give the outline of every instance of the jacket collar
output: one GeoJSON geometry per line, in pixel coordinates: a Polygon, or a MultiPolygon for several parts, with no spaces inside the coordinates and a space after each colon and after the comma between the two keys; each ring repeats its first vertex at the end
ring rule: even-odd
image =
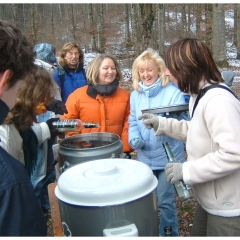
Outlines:
{"type": "Polygon", "coordinates": [[[162,87],[162,83],[159,78],[155,83],[148,87],[146,86],[141,82],[139,82],[139,87],[140,85],[139,91],[146,94],[149,97],[153,97],[157,95],[161,89],[162,87]]]}
{"type": "MultiPolygon", "coordinates": [[[[83,69],[83,65],[82,64],[78,62],[78,63],[74,72],[77,73],[75,72],[79,72],[83,69]]],[[[63,68],[65,71],[65,72],[69,74],[69,73],[73,71],[67,66],[69,65],[64,65],[63,68]]]]}

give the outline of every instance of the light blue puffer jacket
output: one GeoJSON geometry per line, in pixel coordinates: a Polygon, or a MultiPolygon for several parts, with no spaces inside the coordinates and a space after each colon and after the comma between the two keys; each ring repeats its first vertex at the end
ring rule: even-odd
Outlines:
{"type": "MultiPolygon", "coordinates": [[[[177,87],[172,84],[168,84],[166,87],[162,87],[161,81],[157,81],[154,87],[145,89],[143,85],[140,82],[140,92],[135,90],[131,93],[130,100],[130,115],[128,120],[130,125],[128,138],[130,143],[131,139],[138,137],[144,140],[144,147],[136,149],[137,151],[137,159],[142,162],[146,164],[153,170],[163,170],[168,162],[168,159],[163,146],[163,142],[168,142],[177,160],[182,162],[185,161],[184,154],[184,142],[165,136],[155,136],[153,129],[150,130],[145,127],[142,121],[137,118],[142,114],[141,110],[151,108],[179,104],[186,104],[184,97],[182,93],[177,87]]],[[[167,116],[162,114],[157,114],[162,116],[175,118],[180,119],[187,117],[182,114],[171,113],[167,116]]]]}

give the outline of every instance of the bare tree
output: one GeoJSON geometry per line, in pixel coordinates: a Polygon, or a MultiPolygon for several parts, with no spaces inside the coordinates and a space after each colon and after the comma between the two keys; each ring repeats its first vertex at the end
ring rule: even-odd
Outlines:
{"type": "Polygon", "coordinates": [[[235,4],[234,7],[234,45],[236,46],[237,50],[237,57],[235,58],[240,59],[240,6],[239,4],[235,4]]]}
{"type": "Polygon", "coordinates": [[[91,41],[91,45],[92,51],[96,51],[97,50],[96,41],[95,31],[93,16],[93,6],[94,5],[90,4],[88,6],[88,15],[89,25],[90,33],[91,41]]]}
{"type": "Polygon", "coordinates": [[[165,49],[165,44],[164,46],[165,38],[165,20],[165,11],[164,4],[158,4],[157,13],[158,29],[158,37],[159,35],[158,44],[158,48],[160,56],[164,57],[165,49]]]}
{"type": "Polygon", "coordinates": [[[223,4],[213,4],[213,56],[215,60],[219,65],[226,64],[227,64],[226,47],[226,41],[225,36],[226,32],[225,27],[225,22],[224,9],[223,4]]]}
{"type": "Polygon", "coordinates": [[[99,52],[103,52],[105,51],[104,46],[105,42],[104,37],[103,26],[104,22],[103,13],[103,4],[97,4],[97,26],[98,42],[98,50],[99,52]]]}
{"type": "Polygon", "coordinates": [[[151,38],[152,38],[152,29],[154,20],[154,16],[155,14],[153,10],[153,4],[139,4],[141,17],[141,25],[142,43],[142,51],[149,47],[149,43],[151,38]]]}
{"type": "Polygon", "coordinates": [[[130,28],[130,24],[131,20],[130,22],[131,16],[129,10],[129,4],[124,4],[124,8],[125,22],[125,31],[126,47],[128,48],[130,47],[132,43],[131,44],[130,28]]]}

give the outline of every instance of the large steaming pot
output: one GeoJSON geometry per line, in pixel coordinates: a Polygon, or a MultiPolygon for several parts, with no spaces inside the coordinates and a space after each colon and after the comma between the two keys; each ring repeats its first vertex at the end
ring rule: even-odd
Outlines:
{"type": "Polygon", "coordinates": [[[76,165],[61,174],[59,178],[57,187],[55,189],[55,193],[58,198],[63,231],[65,236],[159,236],[158,223],[158,212],[156,194],[157,180],[152,171],[147,165],[138,161],[126,159],[115,158],[113,159],[107,159],[95,160],[76,165]]]}
{"type": "Polygon", "coordinates": [[[71,167],[77,164],[87,162],[96,159],[112,158],[117,157],[115,158],[120,158],[124,157],[123,148],[123,144],[118,135],[106,132],[97,132],[99,133],[94,133],[80,134],[70,137],[64,139],[60,142],[57,150],[58,154],[58,160],[59,162],[57,168],[60,168],[60,173],[69,167],[71,167]]]}

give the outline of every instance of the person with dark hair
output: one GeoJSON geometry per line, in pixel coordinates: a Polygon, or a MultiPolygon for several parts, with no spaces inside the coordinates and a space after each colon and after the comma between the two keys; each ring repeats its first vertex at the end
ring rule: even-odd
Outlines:
{"type": "Polygon", "coordinates": [[[59,69],[57,70],[53,73],[53,77],[59,86],[61,90],[61,98],[65,103],[68,97],[72,92],[78,88],[85,86],[87,82],[84,66],[84,54],[82,50],[78,44],[71,42],[65,44],[60,52],[59,60],[58,61],[59,65],[59,69]]]}
{"type": "Polygon", "coordinates": [[[186,184],[191,185],[197,200],[197,204],[193,221],[192,236],[240,236],[240,190],[239,186],[240,178],[240,150],[239,146],[240,140],[240,102],[233,94],[224,82],[220,72],[216,65],[210,50],[204,42],[193,38],[184,38],[171,45],[167,50],[165,55],[166,73],[175,84],[177,84],[180,90],[191,95],[189,103],[189,108],[191,119],[190,121],[172,119],[150,114],[142,114],[138,119],[143,120],[143,124],[149,129],[153,128],[156,136],[161,135],[169,136],[186,142],[187,161],[183,163],[168,163],[165,168],[167,180],[173,184],[179,180],[183,180],[186,184]]]}
{"type": "Polygon", "coordinates": [[[132,150],[128,143],[128,128],[129,126],[128,119],[130,111],[130,105],[129,100],[130,96],[129,92],[119,87],[119,82],[122,81],[122,76],[119,65],[115,57],[109,54],[101,54],[96,56],[88,66],[86,72],[89,85],[79,88],[69,95],[66,105],[68,113],[61,116],[60,119],[79,119],[84,122],[90,122],[97,123],[101,126],[98,128],[85,128],[80,132],[70,132],[65,136],[70,136],[81,133],[100,132],[107,132],[119,135],[123,144],[124,153],[128,153],[129,158],[132,150]]]}
{"type": "MultiPolygon", "coordinates": [[[[0,145],[0,173],[1,177],[0,186],[0,236],[47,236],[47,227],[45,219],[33,190],[33,188],[26,170],[23,164],[14,158],[5,150],[0,145]]],[[[0,103],[0,126],[7,116],[9,111],[13,108],[16,100],[17,93],[25,80],[30,73],[35,70],[33,46],[21,32],[21,31],[9,23],[0,20],[0,103]]]]}

